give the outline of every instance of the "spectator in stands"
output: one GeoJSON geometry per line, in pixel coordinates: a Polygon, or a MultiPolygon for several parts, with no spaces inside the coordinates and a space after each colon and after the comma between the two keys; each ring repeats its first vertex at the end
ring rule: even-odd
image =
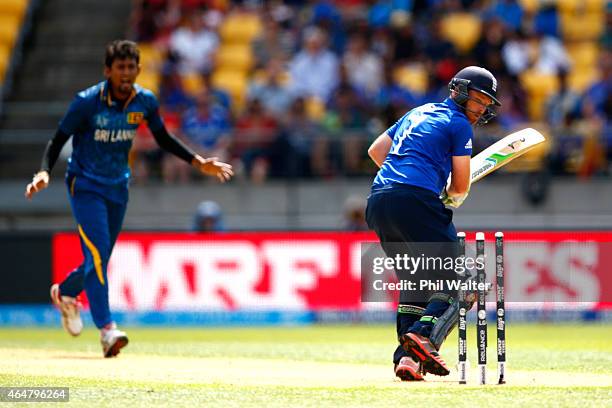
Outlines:
{"type": "Polygon", "coordinates": [[[219,44],[219,40],[217,34],[206,27],[204,14],[200,11],[197,11],[187,17],[187,23],[173,32],[170,38],[169,45],[170,50],[175,53],[179,58],[179,71],[183,74],[210,72],[214,60],[214,56],[219,44]]]}
{"type": "Polygon", "coordinates": [[[272,167],[272,173],[288,177],[307,177],[311,175],[323,175],[326,170],[327,162],[326,156],[321,158],[321,154],[326,154],[325,145],[321,148],[318,146],[325,142],[322,136],[323,132],[321,126],[307,115],[304,97],[297,97],[291,103],[288,113],[283,118],[280,139],[284,149],[284,153],[271,163],[272,167]]]}
{"type": "MultiPolygon", "coordinates": [[[[228,149],[230,142],[229,134],[231,125],[228,111],[221,106],[212,102],[210,93],[205,88],[196,96],[195,105],[184,113],[181,120],[181,136],[196,151],[226,160],[228,156],[228,149]]],[[[190,168],[168,156],[164,161],[164,182],[171,182],[176,179],[182,182],[187,182],[190,174],[190,168]]]]}
{"type": "Polygon", "coordinates": [[[367,39],[363,33],[354,33],[349,40],[348,45],[343,57],[343,64],[348,74],[348,79],[352,86],[357,88],[364,94],[370,97],[374,96],[378,91],[382,85],[383,73],[383,66],[381,58],[369,50],[369,45],[367,39]]]}
{"type": "Polygon", "coordinates": [[[527,98],[518,80],[508,76],[500,76],[498,81],[499,87],[498,92],[500,100],[504,100],[504,104],[498,108],[496,123],[500,125],[503,129],[509,132],[515,130],[520,126],[528,122],[527,114],[524,108],[524,102],[527,98]]]}
{"type": "Polygon", "coordinates": [[[428,75],[426,91],[417,95],[417,104],[420,105],[426,103],[433,103],[444,98],[448,91],[447,87],[449,82],[445,76],[447,64],[452,62],[450,59],[445,62],[440,61],[436,62],[424,56],[422,60],[425,66],[425,69],[428,75]],[[446,69],[440,69],[441,67],[446,69]]]}
{"type": "Polygon", "coordinates": [[[530,35],[531,47],[536,49],[534,68],[541,73],[547,74],[556,75],[561,71],[569,71],[571,68],[571,63],[568,54],[562,41],[556,37],[545,35],[541,35],[535,31],[530,35]]]}
{"type": "Polygon", "coordinates": [[[583,100],[593,105],[594,112],[600,116],[605,117],[606,102],[609,100],[609,95],[612,94],[612,51],[608,50],[602,50],[599,62],[600,75],[599,79],[586,90],[583,100]]]}
{"type": "Polygon", "coordinates": [[[131,18],[133,23],[131,25],[135,30],[135,37],[140,42],[149,42],[166,39],[181,20],[181,0],[136,0],[136,5],[134,6],[131,18]]]}
{"type": "Polygon", "coordinates": [[[509,28],[514,31],[518,31],[521,27],[523,20],[524,11],[517,0],[499,0],[494,2],[490,9],[485,12],[485,16],[488,18],[495,18],[499,19],[509,28]]]}
{"type": "MultiPolygon", "coordinates": [[[[442,35],[443,31],[440,17],[432,21],[428,31],[428,35],[425,39],[423,49],[428,58],[433,61],[438,65],[449,59],[455,59],[457,55],[454,45],[442,35]]],[[[449,75],[452,77],[453,73],[449,75]]]]}
{"type": "Polygon", "coordinates": [[[344,203],[344,212],[343,229],[349,231],[366,231],[369,229],[365,218],[366,200],[360,196],[352,195],[347,198],[344,203]]]}
{"type": "Polygon", "coordinates": [[[413,61],[419,53],[421,49],[416,38],[415,37],[413,25],[407,21],[395,26],[394,25],[393,36],[393,61],[399,64],[413,61]]]}
{"type": "Polygon", "coordinates": [[[370,5],[371,4],[368,10],[368,23],[370,27],[374,28],[387,27],[389,24],[391,16],[393,10],[391,2],[387,0],[379,0],[375,1],[369,1],[370,5]]]}
{"type": "MultiPolygon", "coordinates": [[[[398,112],[404,112],[409,111],[412,107],[416,106],[416,96],[408,89],[403,87],[396,82],[393,76],[394,66],[390,64],[385,64],[384,71],[383,82],[375,98],[375,104],[379,110],[384,110],[391,107],[398,112]]],[[[394,113],[390,116],[394,118],[399,117],[394,113]]]]}
{"type": "Polygon", "coordinates": [[[149,42],[153,41],[161,29],[158,16],[162,13],[166,5],[166,0],[158,0],[154,1],[150,0],[135,0],[133,5],[130,26],[134,29],[136,42],[149,42]]]}
{"type": "Polygon", "coordinates": [[[231,114],[232,106],[232,100],[230,94],[223,89],[217,87],[213,84],[212,80],[212,76],[210,72],[205,72],[201,74],[202,84],[202,88],[206,89],[210,96],[212,104],[215,104],[220,106],[227,110],[228,113],[231,114]]]}
{"type": "Polygon", "coordinates": [[[266,112],[276,117],[283,117],[287,112],[292,101],[292,95],[288,84],[288,80],[283,69],[281,60],[274,58],[267,62],[262,79],[256,78],[249,84],[247,95],[248,100],[258,99],[263,105],[266,112]]]}
{"type": "Polygon", "coordinates": [[[552,3],[547,4],[545,3],[540,5],[533,18],[533,29],[538,33],[544,36],[559,37],[559,19],[557,11],[556,4],[552,3]]]}
{"type": "Polygon", "coordinates": [[[338,58],[326,47],[326,35],[320,28],[314,27],[308,27],[304,32],[304,47],[291,61],[289,67],[291,77],[292,89],[295,95],[307,97],[315,97],[323,101],[327,101],[336,87],[338,82],[339,68],[338,58]]]}
{"type": "Polygon", "coordinates": [[[600,40],[599,38],[599,43],[602,49],[607,50],[612,49],[612,2],[608,1],[605,13],[606,22],[605,23],[605,27],[602,34],[600,40]]]}
{"type": "Polygon", "coordinates": [[[342,151],[342,161],[344,174],[349,175],[358,175],[362,157],[363,147],[367,134],[363,131],[367,122],[366,115],[364,111],[360,105],[358,96],[354,89],[347,84],[338,88],[335,93],[323,121],[325,129],[335,142],[333,148],[342,151]]]}
{"type": "Polygon", "coordinates": [[[194,217],[193,228],[194,232],[217,232],[224,231],[222,210],[219,204],[211,200],[206,200],[199,203],[194,217]]]}
{"type": "Polygon", "coordinates": [[[159,89],[160,102],[170,111],[182,113],[191,103],[191,101],[184,89],[182,79],[175,65],[171,63],[166,63],[164,69],[162,70],[159,89]]]}
{"type": "Polygon", "coordinates": [[[503,60],[499,51],[504,47],[507,35],[505,26],[497,17],[484,22],[486,28],[481,33],[481,37],[475,46],[472,53],[476,59],[476,63],[480,66],[486,66],[490,68],[492,72],[499,74],[505,72],[505,68],[503,60]]]}
{"type": "Polygon", "coordinates": [[[581,120],[576,124],[584,138],[583,153],[583,160],[577,174],[585,177],[604,169],[606,157],[609,153],[612,139],[610,132],[610,109],[612,90],[612,55],[609,50],[604,50],[599,60],[600,77],[584,94],[581,105],[581,120]]]}
{"type": "Polygon", "coordinates": [[[313,0],[311,8],[311,18],[308,24],[321,28],[327,35],[327,44],[332,52],[338,55],[341,55],[346,46],[347,34],[347,25],[343,24],[341,12],[336,5],[337,1],[323,0],[313,0]]]}
{"type": "Polygon", "coordinates": [[[283,63],[290,60],[296,47],[297,42],[295,30],[291,30],[291,14],[286,12],[275,13],[275,8],[268,14],[263,17],[263,29],[259,36],[253,41],[252,46],[256,68],[264,68],[269,60],[275,58],[280,59],[283,63]]]}
{"type": "Polygon", "coordinates": [[[376,53],[386,63],[391,63],[394,58],[395,49],[393,41],[391,34],[389,30],[385,28],[379,28],[374,30],[370,40],[371,44],[372,51],[376,53]]]}
{"type": "Polygon", "coordinates": [[[580,96],[569,87],[568,82],[568,73],[562,69],[557,75],[559,82],[559,88],[556,94],[552,95],[547,102],[546,107],[546,120],[553,130],[557,130],[568,125],[570,117],[577,117],[579,113],[580,101],[580,96]]]}
{"type": "Polygon", "coordinates": [[[531,63],[531,51],[530,46],[525,37],[525,33],[521,30],[517,31],[509,30],[507,32],[508,37],[501,51],[502,58],[507,72],[513,76],[519,76],[524,71],[530,67],[531,63]]]}
{"type": "Polygon", "coordinates": [[[267,178],[275,144],[278,133],[278,123],[274,117],[266,113],[260,100],[255,98],[248,101],[245,111],[237,120],[235,128],[235,134],[233,146],[233,154],[240,157],[247,172],[252,182],[259,183],[263,182],[267,178]]]}
{"type": "MultiPolygon", "coordinates": [[[[146,124],[144,123],[138,127],[130,154],[132,173],[135,182],[139,184],[143,184],[149,181],[152,173],[159,179],[162,174],[162,164],[165,154],[159,147],[155,141],[153,135],[146,124]]],[[[168,131],[175,135],[180,134],[180,112],[175,110],[175,106],[161,105],[159,111],[168,131]]]]}
{"type": "MultiPolygon", "coordinates": [[[[604,107],[604,120],[602,128],[602,133],[601,135],[602,143],[606,152],[606,158],[608,163],[612,163],[612,92],[608,93],[604,107]]],[[[609,176],[612,169],[608,168],[608,174],[609,176]]]]}
{"type": "Polygon", "coordinates": [[[523,39],[520,34],[506,43],[502,51],[505,64],[510,73],[517,76],[531,67],[541,74],[556,75],[560,70],[568,71],[571,67],[568,55],[563,44],[559,39],[549,36],[542,36],[531,29],[523,39]]]}

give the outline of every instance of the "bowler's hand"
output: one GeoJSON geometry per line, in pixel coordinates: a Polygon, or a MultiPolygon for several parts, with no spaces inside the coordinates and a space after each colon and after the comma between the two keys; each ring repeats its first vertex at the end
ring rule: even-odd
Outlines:
{"type": "Polygon", "coordinates": [[[200,171],[201,173],[212,176],[216,176],[220,182],[224,182],[230,180],[234,174],[232,168],[232,166],[226,163],[218,161],[216,157],[210,158],[205,159],[198,155],[192,160],[192,165],[200,171]]]}
{"type": "Polygon", "coordinates": [[[34,175],[32,182],[27,185],[25,193],[25,196],[28,200],[32,198],[34,194],[48,187],[49,181],[49,173],[46,171],[40,171],[34,175]]]}

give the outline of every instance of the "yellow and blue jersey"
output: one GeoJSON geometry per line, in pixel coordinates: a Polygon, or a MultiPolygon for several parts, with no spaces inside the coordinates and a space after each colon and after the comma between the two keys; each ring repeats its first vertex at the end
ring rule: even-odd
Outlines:
{"type": "Polygon", "coordinates": [[[130,97],[123,104],[112,99],[108,81],[104,81],[78,93],[58,128],[67,135],[72,135],[73,152],[69,160],[68,172],[77,176],[82,176],[105,185],[125,184],[131,175],[128,163],[128,154],[138,127],[142,121],[146,120],[152,132],[164,127],[158,112],[158,100],[151,91],[136,85],[130,97]]]}
{"type": "Polygon", "coordinates": [[[462,108],[449,98],[442,102],[426,104],[416,108],[408,112],[385,132],[392,140],[390,151],[378,172],[372,186],[373,191],[390,188],[397,184],[409,185],[424,188],[438,195],[444,188],[451,170],[452,156],[470,156],[472,152],[473,129],[462,108]]]}

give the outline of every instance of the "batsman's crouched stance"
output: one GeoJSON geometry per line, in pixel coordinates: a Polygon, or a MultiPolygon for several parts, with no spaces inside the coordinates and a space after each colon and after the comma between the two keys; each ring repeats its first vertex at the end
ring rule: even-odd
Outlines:
{"type": "MultiPolygon", "coordinates": [[[[472,151],[473,125],[485,123],[494,117],[491,105],[500,105],[496,97],[497,81],[490,72],[481,67],[467,67],[457,73],[449,84],[450,96],[442,102],[423,105],[408,112],[374,141],[368,151],[371,158],[380,168],[373,183],[366,211],[368,226],[375,231],[387,256],[394,258],[398,243],[431,242],[456,242],[456,231],[452,221],[452,211],[444,205],[458,207],[466,199],[470,185],[470,159],[472,151]],[[452,170],[451,182],[446,188],[446,182],[452,170]]],[[[452,316],[445,312],[455,303],[456,293],[440,291],[428,294],[427,300],[402,291],[397,314],[397,333],[399,344],[393,356],[395,375],[406,381],[423,380],[423,374],[448,375],[450,371],[437,351],[453,325],[452,316]]],[[[433,271],[441,274],[435,278],[444,276],[442,271],[433,271]]]]}

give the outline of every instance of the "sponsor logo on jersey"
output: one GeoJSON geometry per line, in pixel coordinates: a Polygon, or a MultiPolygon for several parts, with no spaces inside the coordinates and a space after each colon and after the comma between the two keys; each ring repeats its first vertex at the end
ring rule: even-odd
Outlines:
{"type": "Polygon", "coordinates": [[[132,125],[134,124],[138,125],[139,124],[143,121],[144,117],[144,113],[142,112],[130,112],[128,113],[127,114],[127,123],[132,125]]]}

